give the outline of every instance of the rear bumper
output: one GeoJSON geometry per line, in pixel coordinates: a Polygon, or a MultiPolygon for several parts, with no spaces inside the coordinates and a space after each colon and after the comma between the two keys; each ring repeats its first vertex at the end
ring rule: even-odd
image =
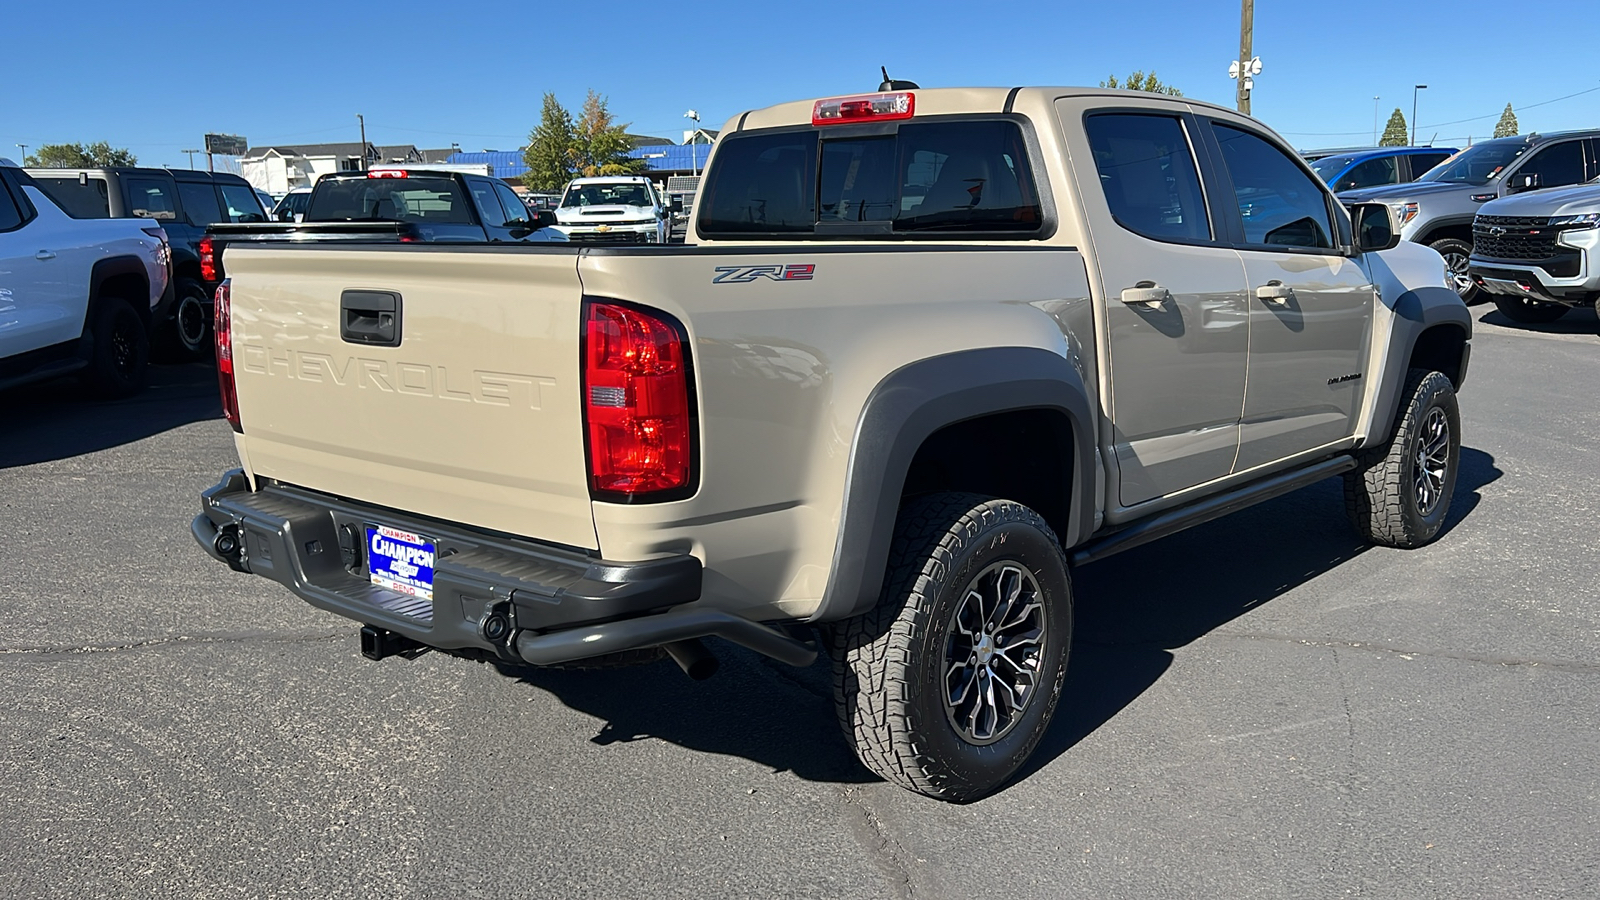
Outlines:
{"type": "Polygon", "coordinates": [[[232,470],[202,496],[202,512],[190,523],[193,536],[208,554],[238,571],[260,575],[282,584],[311,605],[400,635],[427,646],[474,655],[552,664],[716,634],[780,659],[805,664],[794,651],[809,649],[778,631],[719,611],[688,606],[700,597],[702,568],[697,557],[682,555],[635,563],[615,563],[592,558],[581,551],[485,534],[284,485],[267,485],[253,492],[241,470],[232,470]],[[365,526],[379,524],[428,536],[437,548],[431,601],[373,584],[366,573],[365,526]]]}

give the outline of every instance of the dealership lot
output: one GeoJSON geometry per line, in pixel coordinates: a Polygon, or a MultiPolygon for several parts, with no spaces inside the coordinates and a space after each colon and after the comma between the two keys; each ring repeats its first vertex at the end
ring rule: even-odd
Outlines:
{"type": "Polygon", "coordinates": [[[196,548],[186,529],[200,492],[236,462],[209,365],[154,369],[151,390],[116,405],[85,401],[66,385],[0,396],[0,523],[0,680],[0,862],[10,896],[757,896],[1592,897],[1600,894],[1600,554],[1597,549],[1600,347],[1593,310],[1580,310],[1549,326],[1515,327],[1482,305],[1462,403],[1462,469],[1449,530],[1436,544],[1411,552],[1366,548],[1346,526],[1334,480],[1078,570],[1077,640],[1063,710],[1027,775],[1007,790],[973,805],[950,806],[879,783],[858,765],[835,725],[826,669],[792,670],[718,643],[725,669],[709,683],[690,683],[671,663],[599,673],[508,672],[434,655],[372,664],[359,657],[355,629],[263,579],[228,573],[196,548]]]}

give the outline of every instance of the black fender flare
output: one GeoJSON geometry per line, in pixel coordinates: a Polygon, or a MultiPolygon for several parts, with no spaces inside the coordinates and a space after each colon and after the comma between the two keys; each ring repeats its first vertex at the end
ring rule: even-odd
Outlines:
{"type": "Polygon", "coordinates": [[[1387,441],[1394,426],[1408,367],[1418,343],[1425,333],[1440,327],[1459,327],[1463,341],[1462,355],[1453,378],[1454,386],[1459,390],[1465,380],[1471,348],[1472,315],[1453,290],[1442,286],[1428,286],[1408,291],[1400,296],[1395,303],[1391,337],[1383,363],[1384,378],[1375,396],[1371,426],[1364,445],[1370,447],[1387,441]]]}
{"type": "Polygon", "coordinates": [[[105,282],[114,277],[130,275],[135,277],[144,284],[144,297],[124,297],[148,325],[151,312],[149,292],[149,273],[142,260],[134,256],[117,256],[99,260],[94,263],[91,270],[88,299],[91,314],[94,305],[100,300],[105,282]]]}
{"type": "Polygon", "coordinates": [[[839,531],[826,590],[819,606],[808,622],[835,621],[863,613],[875,604],[881,591],[902,492],[911,462],[925,440],[943,427],[990,414],[1032,409],[1055,410],[1066,417],[1071,427],[1073,450],[1069,523],[1060,539],[1067,548],[1080,541],[1093,527],[1095,507],[1095,420],[1089,394],[1077,369],[1062,355],[1041,348],[1003,347],[968,350],[920,360],[893,371],[874,388],[860,414],[849,458],[839,531]]]}

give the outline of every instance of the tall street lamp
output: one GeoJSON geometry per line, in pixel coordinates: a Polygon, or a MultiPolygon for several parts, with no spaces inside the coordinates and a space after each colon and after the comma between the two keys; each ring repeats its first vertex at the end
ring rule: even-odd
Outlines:
{"type": "Polygon", "coordinates": [[[23,159],[23,164],[26,165],[26,144],[19,143],[15,145],[20,149],[23,159]]]}
{"type": "Polygon", "coordinates": [[[1417,110],[1417,92],[1428,87],[1424,84],[1414,85],[1413,100],[1413,113],[1411,125],[1411,135],[1410,144],[1416,147],[1416,132],[1417,124],[1416,120],[1417,110]]]}
{"type": "MultiPolygon", "coordinates": [[[[692,163],[692,174],[698,176],[698,161],[697,142],[695,139],[698,135],[692,134],[689,142],[691,147],[692,163]]],[[[684,113],[684,117],[692,120],[696,122],[696,127],[695,131],[698,132],[701,120],[697,110],[691,109],[684,113]]]]}
{"type": "Polygon", "coordinates": [[[1374,96],[1374,116],[1373,145],[1376,146],[1379,139],[1378,134],[1379,103],[1381,96],[1374,96]]]}

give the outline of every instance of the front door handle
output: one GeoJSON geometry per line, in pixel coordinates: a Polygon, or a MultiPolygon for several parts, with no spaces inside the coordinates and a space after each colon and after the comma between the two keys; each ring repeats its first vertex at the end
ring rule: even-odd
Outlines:
{"type": "Polygon", "coordinates": [[[35,255],[35,259],[42,261],[50,260],[56,258],[56,254],[52,251],[48,250],[39,250],[35,255]]]}
{"type": "Polygon", "coordinates": [[[1142,304],[1151,310],[1160,307],[1170,295],[1168,290],[1151,281],[1140,281],[1133,287],[1123,289],[1120,295],[1121,301],[1126,304],[1142,304]]]}
{"type": "Polygon", "coordinates": [[[1258,299],[1283,305],[1293,298],[1293,289],[1278,280],[1272,280],[1256,289],[1255,294],[1258,299]]]}

